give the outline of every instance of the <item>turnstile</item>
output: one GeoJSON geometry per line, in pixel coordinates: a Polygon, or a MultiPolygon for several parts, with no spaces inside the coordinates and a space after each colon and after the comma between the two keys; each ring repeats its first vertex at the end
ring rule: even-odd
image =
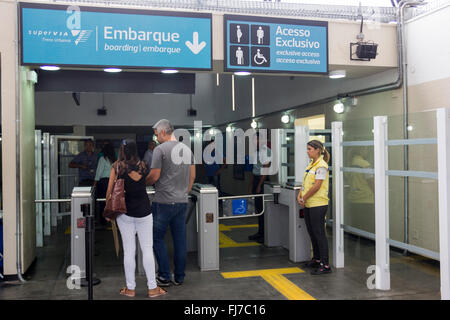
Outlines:
{"type": "Polygon", "coordinates": [[[94,209],[92,203],[92,187],[74,187],[71,197],[71,265],[78,267],[80,272],[79,274],[80,278],[85,278],[86,274],[85,247],[85,230],[84,225],[79,224],[83,221],[83,213],[81,208],[81,204],[90,204],[91,215],[94,209]]]}
{"type": "Polygon", "coordinates": [[[265,183],[264,188],[264,193],[269,193],[278,194],[277,201],[265,203],[264,220],[265,226],[265,245],[269,247],[281,246],[289,250],[289,259],[294,262],[301,262],[311,260],[311,245],[310,238],[307,231],[304,218],[300,217],[300,207],[297,202],[297,197],[300,186],[299,184],[292,184],[278,185],[269,183],[265,183]]]}
{"type": "Polygon", "coordinates": [[[191,193],[193,195],[197,198],[197,206],[196,215],[193,215],[191,219],[196,221],[189,221],[187,228],[187,238],[191,251],[194,247],[194,241],[197,240],[198,264],[201,271],[219,270],[219,234],[218,211],[218,191],[213,185],[199,184],[194,184],[191,193]]]}

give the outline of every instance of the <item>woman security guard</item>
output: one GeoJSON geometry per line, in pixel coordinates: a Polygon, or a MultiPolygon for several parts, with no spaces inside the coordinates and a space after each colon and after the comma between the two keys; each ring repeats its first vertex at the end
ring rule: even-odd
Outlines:
{"type": "Polygon", "coordinates": [[[328,207],[328,187],[329,183],[328,162],[331,157],[321,142],[317,140],[313,140],[307,143],[307,153],[311,161],[305,172],[302,187],[297,197],[298,202],[304,209],[305,222],[310,236],[313,249],[313,259],[305,266],[315,268],[310,274],[317,275],[330,273],[331,269],[329,264],[328,242],[325,232],[325,217],[328,207]]]}

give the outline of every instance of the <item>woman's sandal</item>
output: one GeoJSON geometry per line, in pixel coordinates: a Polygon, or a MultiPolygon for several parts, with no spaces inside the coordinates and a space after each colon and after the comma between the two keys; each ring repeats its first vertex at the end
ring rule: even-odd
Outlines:
{"type": "Polygon", "coordinates": [[[153,298],[167,294],[167,291],[159,287],[157,287],[154,289],[148,290],[148,297],[153,298]],[[157,291],[156,292],[156,293],[153,292],[157,291]]]}
{"type": "Polygon", "coordinates": [[[130,297],[135,297],[135,290],[131,290],[125,287],[124,287],[120,290],[120,294],[123,295],[130,297]]]}

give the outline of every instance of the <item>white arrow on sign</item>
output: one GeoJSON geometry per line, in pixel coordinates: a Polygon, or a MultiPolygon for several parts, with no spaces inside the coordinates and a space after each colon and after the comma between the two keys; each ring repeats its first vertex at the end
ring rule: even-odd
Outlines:
{"type": "Polygon", "coordinates": [[[193,35],[193,42],[187,41],[185,43],[188,48],[195,54],[197,54],[206,46],[206,42],[204,41],[203,40],[200,44],[199,41],[198,36],[198,32],[194,32],[193,35]]]}

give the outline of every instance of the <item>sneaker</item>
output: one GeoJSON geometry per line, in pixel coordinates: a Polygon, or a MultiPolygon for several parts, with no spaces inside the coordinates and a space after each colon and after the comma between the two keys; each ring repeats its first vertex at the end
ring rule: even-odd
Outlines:
{"type": "Polygon", "coordinates": [[[157,277],[156,275],[156,280],[158,285],[161,287],[167,287],[171,285],[171,281],[163,278],[158,275],[157,277]]]}
{"type": "Polygon", "coordinates": [[[183,284],[183,281],[178,281],[174,279],[173,278],[172,283],[176,286],[178,286],[183,284]]]}
{"type": "Polygon", "coordinates": [[[326,267],[321,263],[319,267],[311,272],[312,275],[316,275],[327,274],[332,272],[331,267],[326,267]]]}
{"type": "Polygon", "coordinates": [[[303,264],[302,267],[307,268],[309,268],[316,269],[320,267],[320,260],[318,260],[312,259],[312,260],[308,262],[303,264]]]}

